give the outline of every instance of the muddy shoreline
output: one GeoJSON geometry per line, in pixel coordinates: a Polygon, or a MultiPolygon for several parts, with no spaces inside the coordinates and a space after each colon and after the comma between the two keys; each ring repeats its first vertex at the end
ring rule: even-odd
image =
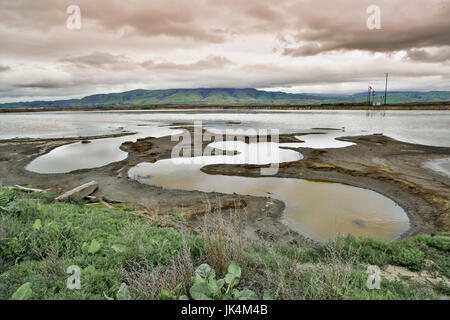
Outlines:
{"type": "MultiPolygon", "coordinates": [[[[0,141],[0,183],[4,185],[20,184],[46,189],[50,192],[60,193],[95,179],[99,184],[98,195],[136,205],[142,213],[155,221],[167,222],[165,218],[168,213],[185,215],[187,220],[182,227],[195,230],[198,219],[211,208],[215,211],[242,210],[246,215],[249,237],[282,244],[317,245],[315,241],[308,239],[293,231],[284,224],[283,215],[284,204],[280,201],[266,197],[258,197],[229,194],[209,193],[194,191],[168,190],[153,186],[144,185],[128,178],[127,173],[130,168],[141,162],[153,162],[171,157],[172,148],[178,143],[169,137],[140,139],[135,142],[126,142],[120,146],[122,150],[128,152],[128,158],[99,168],[74,171],[68,174],[38,174],[25,170],[25,166],[35,158],[50,151],[55,148],[73,142],[103,138],[112,136],[47,139],[13,139],[0,141]]],[[[320,149],[298,148],[294,149],[304,154],[304,159],[295,162],[281,163],[276,177],[298,178],[342,183],[373,190],[390,198],[403,207],[410,218],[411,227],[401,238],[420,233],[433,233],[450,230],[450,178],[421,166],[427,161],[450,156],[450,148],[425,146],[401,142],[382,135],[369,135],[354,137],[344,137],[339,140],[354,142],[352,146],[335,149],[320,149]]],[[[261,166],[247,165],[212,165],[201,168],[205,172],[211,174],[236,175],[255,177],[259,176],[261,166]]],[[[282,135],[279,141],[292,141],[294,135],[282,135]]],[[[188,131],[193,128],[185,127],[188,131]]]]}

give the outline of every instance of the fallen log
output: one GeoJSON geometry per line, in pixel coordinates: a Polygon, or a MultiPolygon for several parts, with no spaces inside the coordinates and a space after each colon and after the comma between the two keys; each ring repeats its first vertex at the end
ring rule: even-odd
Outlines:
{"type": "Polygon", "coordinates": [[[84,198],[90,195],[95,192],[98,188],[98,184],[95,180],[90,182],[82,185],[69,191],[68,191],[62,195],[56,198],[55,201],[59,202],[63,202],[68,200],[69,197],[76,195],[81,196],[79,197],[84,198]]]}

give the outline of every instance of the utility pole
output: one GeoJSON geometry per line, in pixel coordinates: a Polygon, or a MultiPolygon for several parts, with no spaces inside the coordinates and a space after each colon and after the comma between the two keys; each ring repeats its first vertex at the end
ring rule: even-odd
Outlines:
{"type": "Polygon", "coordinates": [[[388,77],[388,73],[386,73],[386,78],[385,89],[384,102],[385,107],[387,103],[387,89],[388,77]]]}
{"type": "Polygon", "coordinates": [[[370,85],[368,88],[367,103],[370,107],[371,102],[370,104],[371,100],[371,94],[372,88],[370,85]]]}

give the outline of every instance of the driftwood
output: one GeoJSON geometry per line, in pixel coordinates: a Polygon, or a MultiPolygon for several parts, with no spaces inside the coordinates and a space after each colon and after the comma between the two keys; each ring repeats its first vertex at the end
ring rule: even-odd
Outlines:
{"type": "Polygon", "coordinates": [[[63,202],[68,200],[68,198],[74,195],[77,195],[83,198],[84,198],[90,195],[96,191],[98,187],[98,183],[94,181],[90,182],[82,185],[69,191],[68,191],[62,195],[56,198],[55,201],[59,202],[63,202]]]}
{"type": "Polygon", "coordinates": [[[90,203],[98,203],[100,200],[95,196],[87,196],[83,199],[85,199],[90,203]]]}
{"type": "Polygon", "coordinates": [[[115,208],[106,202],[102,200],[102,201],[99,202],[101,203],[109,209],[111,210],[115,210],[113,209],[115,208]]]}
{"type": "Polygon", "coordinates": [[[45,190],[34,188],[25,187],[18,185],[16,185],[12,187],[7,187],[10,189],[15,189],[26,192],[33,192],[44,193],[45,191],[45,190]]]}
{"type": "Polygon", "coordinates": [[[125,203],[122,201],[118,200],[110,199],[104,196],[103,199],[104,201],[108,203],[118,204],[125,203]]]}

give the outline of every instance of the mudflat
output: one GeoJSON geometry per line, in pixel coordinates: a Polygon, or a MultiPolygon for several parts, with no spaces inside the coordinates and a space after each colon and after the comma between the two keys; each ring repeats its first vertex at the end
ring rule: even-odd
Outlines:
{"type": "MultiPolygon", "coordinates": [[[[45,189],[51,192],[60,193],[95,179],[100,184],[96,195],[125,202],[137,206],[143,214],[156,221],[164,220],[166,213],[187,215],[186,221],[173,226],[195,230],[201,216],[208,211],[225,212],[230,209],[238,210],[246,215],[248,237],[261,238],[267,241],[286,244],[291,243],[309,245],[317,244],[312,240],[304,237],[289,228],[282,222],[283,202],[268,197],[257,197],[234,194],[209,193],[196,191],[168,190],[158,187],[141,184],[128,178],[127,171],[140,162],[152,162],[170,158],[172,149],[178,143],[169,137],[139,139],[135,142],[124,142],[120,148],[128,153],[128,158],[99,168],[80,170],[64,174],[40,174],[27,171],[24,167],[35,158],[63,145],[84,140],[98,139],[112,136],[92,137],[49,139],[16,139],[0,141],[0,183],[4,185],[20,184],[45,189]]],[[[450,148],[428,146],[406,143],[381,135],[343,137],[338,140],[356,143],[344,148],[324,149],[294,148],[305,156],[303,160],[281,163],[276,177],[307,179],[342,183],[373,190],[390,198],[400,205],[409,216],[411,227],[401,238],[420,233],[432,233],[449,230],[450,221],[450,179],[444,175],[424,167],[424,163],[431,160],[450,156],[450,148]]],[[[206,165],[201,171],[211,174],[234,175],[257,177],[260,173],[260,165],[224,165],[206,165]]],[[[296,134],[280,135],[280,142],[294,141],[296,134]]],[[[191,127],[183,125],[179,127],[192,131],[191,127]]]]}

